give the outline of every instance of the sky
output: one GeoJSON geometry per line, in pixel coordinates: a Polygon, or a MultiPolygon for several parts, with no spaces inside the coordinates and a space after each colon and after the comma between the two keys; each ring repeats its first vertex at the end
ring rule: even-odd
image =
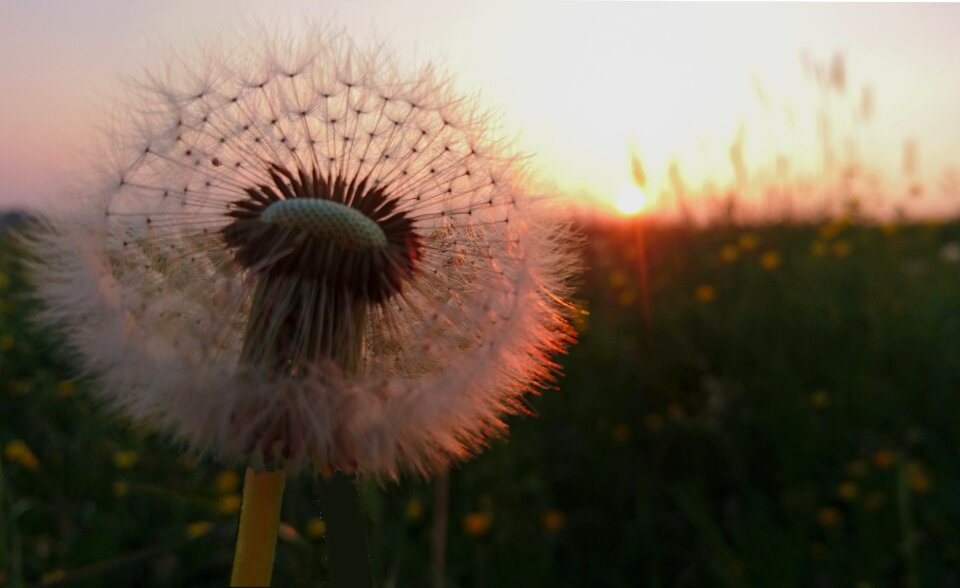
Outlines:
{"type": "Polygon", "coordinates": [[[831,117],[837,143],[899,180],[904,140],[914,140],[920,154],[918,175],[932,183],[947,166],[960,164],[960,34],[960,5],[883,4],[675,3],[505,1],[221,0],[84,0],[1,0],[0,5],[0,206],[43,207],[70,196],[77,168],[89,161],[90,139],[111,123],[125,84],[157,69],[173,52],[190,59],[211,39],[230,39],[257,22],[294,30],[305,20],[332,22],[359,40],[376,39],[386,42],[404,63],[437,62],[454,74],[462,91],[479,95],[481,103],[498,114],[502,129],[527,154],[538,173],[575,201],[610,208],[617,194],[632,183],[631,156],[642,162],[650,195],[668,189],[668,167],[675,161],[689,185],[727,185],[735,180],[729,149],[739,136],[751,174],[773,166],[779,156],[789,157],[792,170],[819,170],[817,110],[823,107],[831,117]],[[844,91],[823,91],[805,72],[802,55],[810,62],[828,65],[836,54],[844,56],[844,91]],[[875,104],[866,123],[857,114],[866,87],[875,104]]]}

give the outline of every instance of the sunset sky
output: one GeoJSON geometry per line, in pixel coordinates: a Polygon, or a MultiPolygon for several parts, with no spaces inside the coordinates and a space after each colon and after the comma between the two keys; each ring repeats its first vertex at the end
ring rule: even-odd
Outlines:
{"type": "Polygon", "coordinates": [[[503,130],[534,157],[534,165],[574,199],[611,205],[617,193],[631,183],[630,152],[642,159],[652,194],[667,188],[667,168],[675,159],[691,186],[709,179],[720,185],[733,181],[728,151],[743,124],[745,160],[755,169],[773,165],[779,153],[789,155],[792,169],[818,169],[816,111],[819,100],[815,85],[803,73],[801,53],[827,65],[838,51],[846,60],[846,89],[831,98],[832,114],[842,129],[860,103],[864,86],[870,86],[875,104],[872,119],[855,130],[861,155],[899,180],[903,141],[912,138],[919,145],[920,173],[934,181],[946,166],[960,164],[960,34],[960,5],[871,4],[711,4],[562,2],[348,1],[167,0],[163,2],[119,0],[5,0],[0,3],[0,205],[40,206],[69,196],[71,171],[89,159],[80,156],[92,135],[109,124],[125,79],[136,79],[140,71],[157,67],[174,50],[187,57],[204,41],[229,38],[259,21],[295,29],[305,16],[338,24],[358,39],[385,39],[403,61],[436,61],[455,74],[463,91],[479,93],[481,102],[499,113],[503,130]]]}

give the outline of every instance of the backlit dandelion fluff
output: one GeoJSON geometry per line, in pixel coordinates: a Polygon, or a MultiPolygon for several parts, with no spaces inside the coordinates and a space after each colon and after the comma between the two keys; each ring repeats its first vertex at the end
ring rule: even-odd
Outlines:
{"type": "Polygon", "coordinates": [[[569,343],[567,282],[574,265],[567,231],[554,220],[545,199],[532,196],[518,160],[489,136],[487,120],[429,67],[404,78],[382,53],[361,51],[349,43],[313,37],[301,50],[243,49],[194,65],[175,68],[140,88],[115,171],[109,172],[81,218],[53,218],[34,239],[35,273],[46,322],[66,330],[70,344],[97,379],[102,397],[138,422],[176,436],[194,450],[221,458],[298,469],[311,464],[391,478],[404,468],[429,473],[472,453],[505,427],[503,416],[522,409],[522,396],[550,379],[555,367],[550,358],[569,343]]]}

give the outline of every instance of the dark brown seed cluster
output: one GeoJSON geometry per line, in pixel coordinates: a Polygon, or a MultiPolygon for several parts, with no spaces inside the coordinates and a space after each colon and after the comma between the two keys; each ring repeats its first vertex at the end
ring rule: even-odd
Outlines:
{"type": "Polygon", "coordinates": [[[371,186],[366,179],[348,181],[340,177],[325,177],[317,168],[310,172],[297,168],[296,173],[272,163],[268,171],[273,185],[264,184],[246,189],[247,198],[233,202],[230,215],[234,220],[222,230],[224,239],[241,265],[257,274],[260,279],[293,278],[312,281],[327,291],[341,293],[358,302],[370,304],[382,303],[401,290],[405,281],[411,278],[421,254],[422,242],[407,213],[398,210],[399,198],[390,196],[388,186],[371,186]],[[261,222],[260,216],[266,208],[278,201],[298,198],[324,199],[350,207],[362,213],[380,227],[387,240],[387,247],[359,251],[346,248],[335,242],[289,228],[261,222]]]}

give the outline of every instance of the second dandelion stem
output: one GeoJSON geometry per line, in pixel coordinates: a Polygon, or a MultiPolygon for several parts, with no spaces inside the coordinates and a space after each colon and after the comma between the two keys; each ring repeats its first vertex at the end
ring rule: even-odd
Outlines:
{"type": "Polygon", "coordinates": [[[373,588],[373,579],[367,544],[365,523],[361,512],[359,491],[356,484],[356,478],[341,472],[336,472],[329,476],[321,475],[319,493],[325,522],[327,526],[326,539],[330,588],[373,588]]]}

